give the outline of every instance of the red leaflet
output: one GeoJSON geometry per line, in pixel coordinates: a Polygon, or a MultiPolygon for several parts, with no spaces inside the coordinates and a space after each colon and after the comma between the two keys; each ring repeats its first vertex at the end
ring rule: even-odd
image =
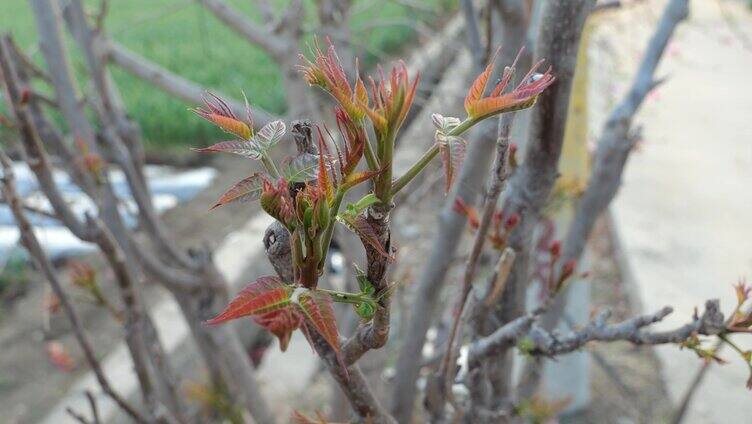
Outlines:
{"type": "Polygon", "coordinates": [[[328,294],[314,291],[310,291],[300,296],[298,303],[298,309],[305,318],[307,323],[311,325],[326,341],[338,355],[339,353],[339,337],[331,299],[328,294]]]}
{"type": "Polygon", "coordinates": [[[238,293],[222,313],[206,322],[207,324],[214,325],[238,318],[251,315],[260,315],[275,311],[284,308],[290,304],[290,296],[293,290],[282,282],[279,278],[271,276],[263,276],[251,283],[238,293]]]}
{"type": "Polygon", "coordinates": [[[295,211],[294,210],[293,201],[288,186],[288,182],[281,178],[275,184],[263,178],[263,188],[260,197],[260,205],[264,211],[282,223],[289,227],[292,223],[295,211]]]}
{"type": "Polygon", "coordinates": [[[442,136],[441,139],[437,139],[437,143],[439,147],[440,155],[443,164],[445,176],[445,194],[448,193],[455,178],[463,163],[466,152],[466,142],[462,138],[449,136],[442,136]]]}
{"type": "Polygon", "coordinates": [[[518,86],[508,93],[503,93],[511,81],[519,55],[513,64],[505,69],[501,78],[492,91],[487,97],[482,97],[493,70],[496,54],[485,69],[475,80],[466,97],[464,105],[469,117],[475,119],[481,119],[498,114],[528,108],[534,105],[538,95],[555,81],[550,68],[542,74],[536,74],[543,61],[536,63],[524,77],[518,86]]]}
{"type": "Polygon", "coordinates": [[[338,148],[341,175],[345,176],[351,173],[356,167],[364,152],[366,140],[366,136],[365,131],[362,125],[357,125],[342,108],[336,107],[335,114],[338,128],[344,140],[343,147],[344,155],[339,154],[338,148]]]}
{"type": "Polygon", "coordinates": [[[258,173],[254,173],[248,177],[236,183],[222,195],[214,206],[210,210],[214,209],[227,204],[235,202],[248,202],[253,201],[259,198],[262,192],[263,178],[262,174],[258,173]]]}
{"type": "Polygon", "coordinates": [[[284,352],[289,344],[292,333],[299,328],[302,322],[302,317],[290,308],[283,308],[260,316],[254,317],[254,322],[273,334],[278,338],[280,345],[280,350],[284,352]]]}
{"type": "Polygon", "coordinates": [[[318,160],[318,171],[317,180],[319,191],[325,194],[327,201],[331,201],[334,196],[334,185],[330,177],[329,170],[332,167],[327,163],[326,158],[329,157],[329,152],[321,130],[317,127],[319,137],[318,142],[319,155],[318,160]]]}
{"type": "Polygon", "coordinates": [[[208,93],[203,99],[205,108],[199,108],[193,109],[193,112],[208,121],[213,123],[226,132],[234,134],[244,139],[249,139],[253,134],[252,128],[253,124],[249,106],[246,101],[247,122],[241,121],[234,113],[230,107],[224,100],[212,93],[208,93]]]}
{"type": "Polygon", "coordinates": [[[348,175],[344,180],[342,186],[348,189],[357,185],[372,178],[381,173],[378,169],[377,171],[368,171],[354,172],[348,175]]]}

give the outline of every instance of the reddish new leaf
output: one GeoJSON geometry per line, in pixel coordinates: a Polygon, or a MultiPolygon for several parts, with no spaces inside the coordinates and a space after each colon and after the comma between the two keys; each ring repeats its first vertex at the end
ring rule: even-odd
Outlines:
{"type": "Polygon", "coordinates": [[[250,315],[261,315],[285,308],[290,304],[291,287],[287,286],[276,277],[270,276],[263,276],[251,283],[238,293],[222,313],[215,317],[207,321],[207,324],[213,325],[222,323],[231,320],[250,315]]]}
{"type": "Polygon", "coordinates": [[[320,192],[325,193],[327,200],[333,199],[334,195],[334,185],[330,177],[328,170],[330,167],[327,163],[328,149],[320,128],[317,128],[319,136],[318,141],[319,152],[318,163],[318,177],[317,181],[320,192]]]}
{"type": "Polygon", "coordinates": [[[287,348],[293,332],[300,327],[303,318],[291,308],[283,308],[260,316],[254,317],[254,322],[273,334],[278,338],[280,345],[280,349],[284,352],[287,348]]]}
{"type": "Polygon", "coordinates": [[[337,220],[361,238],[365,242],[380,254],[389,259],[390,261],[394,259],[384,248],[381,243],[376,232],[369,222],[361,215],[353,217],[348,214],[341,214],[337,216],[337,220]]]}
{"type": "Polygon", "coordinates": [[[339,355],[339,337],[331,299],[327,294],[315,291],[309,291],[299,296],[297,305],[300,312],[305,318],[307,323],[314,328],[319,335],[324,338],[334,351],[339,355]]]}
{"type": "Polygon", "coordinates": [[[214,209],[227,204],[235,202],[248,202],[256,200],[260,197],[263,185],[263,175],[259,173],[255,173],[236,183],[222,195],[214,206],[210,210],[214,209]]]}
{"type": "Polygon", "coordinates": [[[381,169],[376,171],[362,171],[354,172],[350,174],[344,179],[343,184],[344,189],[348,189],[368,180],[372,178],[381,173],[381,169]]]}
{"type": "Polygon", "coordinates": [[[448,193],[455,178],[458,173],[463,162],[466,152],[466,142],[462,138],[449,136],[443,136],[436,140],[439,147],[440,155],[445,171],[445,194],[448,193]]]}

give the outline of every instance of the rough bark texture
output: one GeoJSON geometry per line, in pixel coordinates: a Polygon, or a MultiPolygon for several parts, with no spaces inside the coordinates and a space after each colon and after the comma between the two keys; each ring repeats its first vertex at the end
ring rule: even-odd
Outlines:
{"type": "MultiPolygon", "coordinates": [[[[533,230],[558,176],[557,168],[563,142],[566,119],[580,38],[585,20],[594,4],[594,0],[578,0],[574,1],[554,0],[545,4],[535,54],[536,58],[545,58],[554,70],[557,81],[542,94],[532,111],[529,136],[523,164],[519,167],[510,181],[509,194],[504,207],[507,213],[517,213],[522,219],[510,238],[509,245],[518,254],[501,299],[486,329],[480,329],[482,333],[521,316],[524,312],[524,297],[529,277],[529,269],[533,230]]],[[[508,354],[504,359],[496,362],[488,372],[493,389],[486,401],[498,402],[510,396],[512,357],[508,354]]]]}
{"type": "MultiPolygon", "coordinates": [[[[631,86],[620,103],[613,109],[604,126],[593,161],[593,169],[587,188],[575,206],[575,215],[566,234],[563,246],[561,263],[580,259],[596,221],[607,208],[616,195],[621,184],[621,178],[630,154],[639,136],[639,129],[633,128],[633,118],[650,90],[663,81],[655,79],[655,72],[667,45],[676,27],[688,16],[689,10],[688,0],[672,0],[667,5],[643,56],[642,61],[631,86]]],[[[569,296],[566,287],[553,304],[543,320],[543,327],[549,330],[553,329],[561,319],[569,296]]],[[[537,388],[542,364],[525,367],[528,382],[521,395],[530,395],[537,388]]]]}
{"type": "MultiPolygon", "coordinates": [[[[496,143],[494,125],[490,122],[485,122],[485,128],[478,130],[472,134],[465,163],[474,166],[463,166],[455,190],[448,198],[440,215],[440,222],[430,256],[420,275],[415,302],[407,333],[400,351],[397,366],[397,377],[391,405],[392,411],[400,422],[406,422],[411,418],[416,392],[416,381],[420,370],[421,354],[427,332],[434,317],[440,293],[445,281],[446,272],[460,242],[466,223],[466,217],[454,211],[454,201],[459,195],[467,204],[473,204],[482,187],[487,176],[496,143]]],[[[502,38],[503,45],[498,62],[500,66],[511,64],[524,44],[526,29],[524,20],[510,20],[509,24],[504,22],[502,38]]],[[[476,69],[482,66],[476,55],[476,69]]],[[[476,36],[469,36],[472,43],[476,36]]],[[[520,65],[525,68],[524,59],[520,65]]]]}

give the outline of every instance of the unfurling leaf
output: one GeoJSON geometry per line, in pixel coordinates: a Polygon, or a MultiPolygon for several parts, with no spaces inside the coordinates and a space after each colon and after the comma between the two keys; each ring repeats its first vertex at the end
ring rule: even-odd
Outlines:
{"type": "Polygon", "coordinates": [[[331,201],[334,196],[334,185],[333,178],[330,178],[329,169],[332,169],[331,162],[328,158],[328,149],[320,129],[318,129],[318,146],[319,150],[318,161],[318,177],[317,182],[319,190],[321,193],[325,194],[327,201],[331,201]]]}
{"type": "Polygon", "coordinates": [[[310,181],[316,179],[318,175],[318,156],[313,154],[305,153],[294,157],[290,157],[284,160],[282,164],[282,172],[285,179],[291,183],[301,183],[310,181]]]}
{"type": "Polygon", "coordinates": [[[284,352],[287,348],[293,332],[300,327],[303,318],[291,308],[284,308],[260,316],[254,317],[254,322],[273,334],[278,338],[280,346],[280,350],[284,352]]]}
{"type": "Polygon", "coordinates": [[[282,309],[290,305],[290,297],[292,292],[292,288],[282,282],[279,278],[271,276],[262,276],[247,286],[236,295],[223,312],[205,323],[212,325],[219,324],[224,322],[246,316],[267,314],[274,311],[282,309]]]}
{"type": "Polygon", "coordinates": [[[262,156],[262,151],[257,144],[251,141],[235,140],[233,141],[223,141],[204,148],[194,148],[191,150],[202,153],[230,153],[256,160],[260,159],[262,156]]]}
{"type": "Polygon", "coordinates": [[[265,212],[276,219],[290,229],[292,228],[294,219],[295,212],[292,199],[289,188],[289,184],[286,180],[282,179],[277,180],[276,184],[264,179],[262,192],[260,198],[260,205],[265,212]]]}
{"type": "Polygon", "coordinates": [[[435,112],[432,116],[432,121],[437,130],[444,134],[447,134],[461,123],[460,119],[455,117],[445,117],[442,115],[435,112]]]}
{"type": "Polygon", "coordinates": [[[454,210],[458,213],[466,215],[472,229],[476,229],[480,226],[480,221],[477,210],[471,206],[467,205],[461,197],[457,196],[455,200],[454,206],[454,210]]]}
{"type": "Polygon", "coordinates": [[[248,139],[253,136],[252,128],[253,124],[249,106],[246,100],[247,123],[238,118],[227,103],[220,97],[212,93],[207,93],[203,100],[205,108],[199,108],[193,109],[193,112],[208,121],[213,123],[226,132],[231,133],[243,139],[248,139]]]}
{"type": "Polygon", "coordinates": [[[89,291],[93,290],[98,286],[96,271],[90,264],[82,261],[73,260],[68,263],[69,274],[71,283],[80,288],[89,291]]]}
{"type": "Polygon", "coordinates": [[[448,193],[455,178],[460,169],[466,154],[466,141],[459,137],[446,136],[437,132],[437,137],[436,141],[439,147],[440,155],[443,165],[445,173],[445,194],[448,193]]]}
{"type": "Polygon", "coordinates": [[[284,122],[280,120],[276,120],[267,124],[258,131],[254,137],[254,139],[264,150],[268,150],[279,142],[286,132],[286,127],[284,122]]]}
{"type": "Polygon", "coordinates": [[[214,206],[210,210],[214,209],[227,204],[235,202],[248,202],[256,200],[260,197],[262,191],[263,179],[263,175],[259,173],[255,173],[236,183],[222,195],[214,206]]]}

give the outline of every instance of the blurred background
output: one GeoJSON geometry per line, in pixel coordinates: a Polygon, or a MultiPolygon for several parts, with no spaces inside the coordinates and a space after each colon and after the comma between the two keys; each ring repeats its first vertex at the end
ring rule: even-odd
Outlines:
{"type": "MultiPolygon", "coordinates": [[[[726,311],[736,303],[732,284],[752,277],[752,81],[752,2],[745,0],[690,0],[691,13],[671,40],[656,75],[667,80],[649,94],[634,120],[641,126],[641,137],[624,173],[622,190],[598,225],[588,247],[586,287],[579,308],[587,316],[600,307],[611,306],[619,318],[672,306],[676,310],[663,324],[667,329],[683,323],[709,298],[719,298],[726,311]]],[[[257,115],[290,117],[291,90],[287,76],[296,74],[296,56],[282,61],[197,0],[109,0],[99,30],[129,54],[114,55],[108,67],[128,115],[142,130],[147,179],[155,207],[180,245],[212,245],[219,268],[234,290],[269,270],[260,240],[270,219],[254,208],[232,206],[208,214],[207,210],[232,182],[249,174],[249,162],[234,158],[202,156],[188,150],[222,140],[225,135],[187,110],[198,105],[197,91],[212,90],[241,103],[244,93],[257,115]]],[[[744,388],[751,368],[725,349],[719,353],[729,364],[711,364],[698,385],[693,382],[703,363],[692,351],[671,345],[652,348],[618,344],[588,347],[563,386],[550,388],[549,399],[567,399],[565,423],[669,423],[691,387],[697,387],[682,423],[739,423],[752,421],[752,394],[744,388]]],[[[97,385],[41,272],[30,265],[8,207],[0,207],[0,423],[73,422],[65,407],[86,405],[82,392],[97,385]]],[[[302,1],[302,20],[293,39],[294,50],[306,53],[316,34],[346,48],[343,63],[358,56],[361,75],[375,75],[377,63],[389,68],[394,59],[404,59],[411,74],[419,70],[423,75],[409,134],[425,138],[419,147],[431,142],[430,111],[458,116],[470,74],[466,48],[458,0],[355,0],[349,8],[344,32],[333,31],[322,17],[322,1],[302,1]]],[[[579,107],[569,120],[575,134],[565,149],[562,173],[581,185],[588,181],[589,161],[608,115],[628,89],[666,0],[625,0],[608,2],[587,20],[574,93],[579,107]]],[[[136,385],[117,321],[109,318],[108,306],[77,285],[71,263],[93,263],[104,299],[113,297],[112,273],[94,257],[95,247],[78,239],[55,220],[38,213],[32,219],[41,242],[73,295],[105,368],[124,393],[134,395],[136,385]]],[[[304,340],[297,334],[286,353],[247,344],[248,354],[256,359],[263,390],[278,417],[287,417],[293,409],[314,409],[328,400],[330,384],[304,340]]],[[[431,224],[443,202],[437,166],[423,184],[412,214],[394,218],[400,251],[396,272],[408,294],[430,247],[431,224]]],[[[180,392],[197,405],[211,404],[183,318],[163,288],[147,286],[145,298],[167,350],[187,377],[180,392]]],[[[9,33],[34,66],[44,66],[37,26],[28,1],[0,0],[0,33],[9,33]]],[[[269,11],[248,0],[225,0],[228,6],[266,31],[263,40],[286,35],[288,1],[274,0],[269,11]]],[[[33,206],[50,208],[18,149],[17,129],[1,125],[0,140],[13,157],[19,193],[33,206]]],[[[112,171],[113,189],[124,198],[122,212],[129,229],[138,229],[137,212],[122,172],[112,171]]],[[[56,181],[78,214],[96,207],[57,166],[56,181]]],[[[394,370],[393,350],[363,366],[389,386],[394,370]]],[[[64,41],[71,50],[71,70],[87,94],[85,59],[67,33],[64,41]]],[[[336,277],[345,273],[345,256],[334,254],[330,268],[336,277]]],[[[55,102],[51,86],[39,83],[33,96],[55,102]]],[[[96,21],[101,1],[85,0],[90,19],[96,21]]],[[[51,120],[63,124],[62,115],[50,107],[51,120]]],[[[541,0],[530,2],[533,22],[541,0]]],[[[128,422],[115,414],[103,422],[128,422]]],[[[752,342],[738,339],[743,349],[752,349],[752,342]]],[[[0,113],[10,115],[3,100],[0,113]]],[[[461,272],[453,267],[449,279],[461,272]]]]}

